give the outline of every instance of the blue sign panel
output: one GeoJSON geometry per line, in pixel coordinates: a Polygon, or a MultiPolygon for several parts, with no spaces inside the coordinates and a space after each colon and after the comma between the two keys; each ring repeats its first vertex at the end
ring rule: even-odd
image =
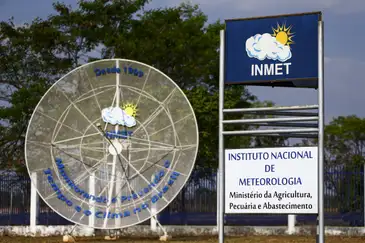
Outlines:
{"type": "Polygon", "coordinates": [[[225,51],[225,84],[243,84],[281,86],[292,86],[313,87],[317,87],[318,69],[318,23],[321,19],[321,12],[311,13],[250,19],[226,20],[225,51]]]}

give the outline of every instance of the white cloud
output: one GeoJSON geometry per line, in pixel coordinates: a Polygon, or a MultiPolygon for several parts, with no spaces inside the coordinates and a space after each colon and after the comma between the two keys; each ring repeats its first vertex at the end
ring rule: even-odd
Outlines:
{"type": "Polygon", "coordinates": [[[136,125],[136,121],[135,118],[127,114],[125,111],[118,107],[107,107],[109,108],[104,108],[102,111],[102,117],[103,121],[113,125],[120,125],[130,127],[132,127],[136,125]]]}
{"type": "Polygon", "coordinates": [[[290,59],[292,55],[289,46],[286,46],[278,42],[275,37],[267,33],[262,34],[264,35],[258,34],[252,36],[246,40],[246,51],[248,56],[252,58],[256,58],[261,61],[266,59],[277,60],[284,62],[289,59],[290,59]]]}

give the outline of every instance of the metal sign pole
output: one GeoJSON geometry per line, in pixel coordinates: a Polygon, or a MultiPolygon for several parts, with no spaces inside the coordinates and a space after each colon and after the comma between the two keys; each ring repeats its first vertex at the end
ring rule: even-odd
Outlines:
{"type": "Polygon", "coordinates": [[[321,19],[318,23],[318,84],[318,106],[319,104],[318,113],[318,119],[319,117],[318,126],[318,155],[319,177],[318,190],[319,196],[318,194],[319,201],[318,206],[319,208],[318,213],[318,217],[319,223],[317,231],[319,233],[317,241],[319,243],[324,243],[324,185],[323,187],[324,179],[324,119],[324,67],[323,32],[323,22],[321,19]]]}
{"type": "Polygon", "coordinates": [[[224,148],[223,125],[223,120],[224,98],[224,44],[224,37],[225,31],[221,29],[220,34],[220,68],[219,79],[219,188],[218,186],[219,192],[219,210],[218,208],[219,214],[218,221],[219,243],[224,243],[224,195],[225,197],[224,188],[224,179],[225,181],[224,174],[224,148]]]}

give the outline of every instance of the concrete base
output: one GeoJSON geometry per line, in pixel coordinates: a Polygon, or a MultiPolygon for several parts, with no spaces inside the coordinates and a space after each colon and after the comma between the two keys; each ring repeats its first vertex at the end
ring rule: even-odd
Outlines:
{"type": "Polygon", "coordinates": [[[161,236],[159,240],[162,241],[166,241],[171,240],[172,237],[169,235],[165,235],[161,236]]]}
{"type": "MultiPolygon", "coordinates": [[[[62,236],[67,234],[63,232],[72,232],[72,236],[83,237],[91,237],[95,235],[100,236],[110,235],[109,230],[92,230],[79,227],[74,228],[71,224],[70,226],[36,226],[36,233],[30,226],[0,226],[0,236],[24,236],[39,237],[62,236]]],[[[230,236],[255,235],[288,235],[289,233],[295,235],[316,235],[316,225],[311,226],[296,226],[294,232],[288,232],[288,226],[267,227],[251,226],[225,226],[225,235],[230,236]]],[[[196,236],[216,236],[218,233],[216,226],[190,226],[171,225],[167,226],[164,226],[165,230],[175,237],[196,236]]],[[[365,227],[337,227],[325,226],[325,234],[329,236],[365,236],[365,227]]],[[[132,237],[136,236],[141,237],[156,237],[156,233],[151,231],[150,225],[139,225],[126,228],[114,234],[123,237],[132,237]]]]}
{"type": "Polygon", "coordinates": [[[75,241],[74,237],[70,235],[64,235],[63,238],[63,242],[67,242],[74,243],[75,241]]]}

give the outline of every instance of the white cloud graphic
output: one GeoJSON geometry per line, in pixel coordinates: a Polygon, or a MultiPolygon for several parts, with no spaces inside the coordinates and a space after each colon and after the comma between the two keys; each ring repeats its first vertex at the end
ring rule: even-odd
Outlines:
{"type": "Polygon", "coordinates": [[[262,61],[266,59],[277,60],[284,62],[290,59],[292,56],[289,46],[284,45],[277,41],[275,37],[267,33],[261,34],[257,34],[254,36],[252,36],[246,40],[246,51],[249,57],[258,59],[258,60],[262,61]]]}
{"type": "Polygon", "coordinates": [[[102,117],[103,121],[113,125],[120,125],[130,127],[132,127],[136,125],[136,121],[135,118],[129,115],[123,110],[119,107],[107,107],[109,108],[104,108],[102,111],[102,117]]]}

